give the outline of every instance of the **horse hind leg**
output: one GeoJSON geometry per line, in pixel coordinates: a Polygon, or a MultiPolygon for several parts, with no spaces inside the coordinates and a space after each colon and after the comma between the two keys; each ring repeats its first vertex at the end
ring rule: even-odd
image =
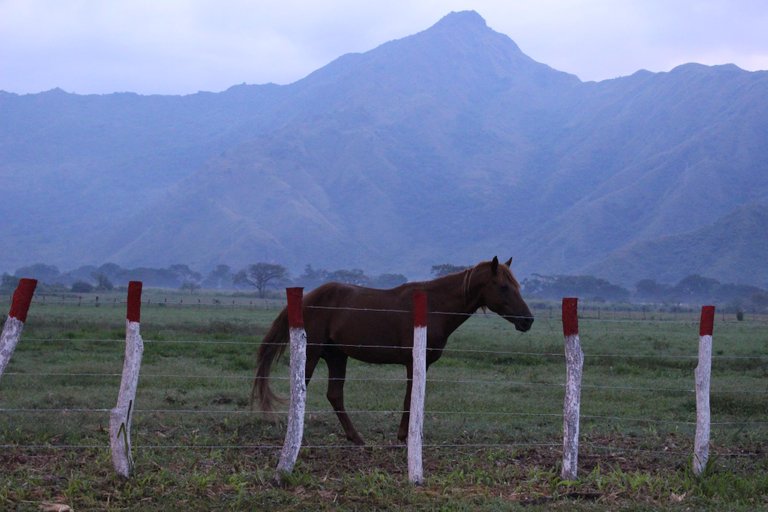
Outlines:
{"type": "Polygon", "coordinates": [[[310,381],[321,356],[321,349],[317,349],[314,347],[308,348],[306,356],[305,373],[305,385],[308,387],[310,381]]]}
{"type": "Polygon", "coordinates": [[[328,369],[328,379],[327,398],[332,406],[345,432],[347,439],[358,445],[364,445],[365,443],[354,427],[344,407],[343,389],[345,381],[347,359],[347,355],[338,352],[325,356],[328,369]]]}
{"type": "Polygon", "coordinates": [[[407,440],[409,427],[411,395],[412,389],[412,364],[406,364],[407,376],[407,383],[402,416],[397,435],[399,441],[404,442],[407,440]]]}

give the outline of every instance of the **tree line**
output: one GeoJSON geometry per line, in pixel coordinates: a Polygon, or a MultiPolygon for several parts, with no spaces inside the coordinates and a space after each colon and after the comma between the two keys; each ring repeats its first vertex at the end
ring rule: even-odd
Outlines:
{"type": "Polygon", "coordinates": [[[311,290],[325,282],[333,281],[380,288],[392,288],[408,281],[405,275],[388,273],[370,276],[361,269],[339,269],[331,271],[307,265],[302,274],[294,277],[284,265],[259,261],[237,270],[226,264],[220,264],[205,274],[196,271],[184,264],[174,264],[164,268],[140,267],[127,269],[111,262],[100,266],[83,266],[69,272],[61,272],[56,266],[39,263],[19,268],[12,274],[3,273],[0,279],[0,289],[4,292],[13,291],[21,277],[37,278],[42,290],[86,293],[112,290],[117,282],[124,287],[131,280],[142,281],[146,287],[177,289],[194,292],[201,289],[222,290],[254,290],[259,297],[265,297],[269,290],[290,286],[301,286],[311,290]]]}
{"type": "MultiPolygon", "coordinates": [[[[118,283],[124,286],[131,280],[141,281],[148,287],[179,289],[194,293],[200,289],[254,291],[261,298],[288,286],[301,286],[308,290],[330,281],[377,288],[391,288],[407,282],[408,278],[404,274],[390,273],[369,276],[361,268],[329,270],[306,265],[302,273],[293,277],[284,265],[259,261],[236,270],[225,264],[218,265],[205,274],[196,271],[184,264],[176,264],[163,268],[138,267],[129,269],[110,262],[100,266],[84,266],[68,272],[61,272],[57,267],[40,263],[19,268],[13,274],[3,273],[0,282],[0,289],[4,292],[12,291],[22,276],[38,279],[44,289],[82,293],[109,291],[118,283]]],[[[521,281],[522,292],[527,299],[557,300],[566,296],[574,296],[594,302],[691,304],[708,302],[722,304],[737,309],[768,310],[768,291],[755,286],[725,283],[698,275],[690,275],[673,284],[664,284],[648,278],[638,281],[632,290],[593,276],[553,275],[532,274],[521,281]]],[[[431,276],[436,277],[465,270],[468,266],[444,263],[431,266],[431,276]]]]}
{"type": "Polygon", "coordinates": [[[553,300],[568,296],[573,296],[597,302],[628,303],[683,304],[696,304],[711,303],[723,305],[731,309],[761,311],[768,310],[768,291],[755,286],[738,284],[722,283],[718,280],[697,275],[690,275],[673,284],[659,283],[651,279],[638,280],[633,291],[593,276],[546,275],[534,274],[521,282],[523,293],[528,297],[553,300]]]}

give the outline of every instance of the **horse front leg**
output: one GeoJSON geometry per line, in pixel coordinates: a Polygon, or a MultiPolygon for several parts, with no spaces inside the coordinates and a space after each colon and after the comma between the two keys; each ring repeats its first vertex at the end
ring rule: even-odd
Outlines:
{"type": "Polygon", "coordinates": [[[406,363],[407,379],[407,384],[405,397],[404,399],[403,412],[398,432],[398,440],[404,442],[407,440],[409,427],[410,409],[412,386],[412,378],[413,368],[412,363],[406,363]]]}
{"type": "Polygon", "coordinates": [[[358,445],[364,445],[365,443],[354,427],[344,407],[344,399],[343,390],[346,372],[347,356],[338,352],[325,357],[329,372],[328,377],[327,398],[332,406],[345,432],[347,439],[358,445]]]}

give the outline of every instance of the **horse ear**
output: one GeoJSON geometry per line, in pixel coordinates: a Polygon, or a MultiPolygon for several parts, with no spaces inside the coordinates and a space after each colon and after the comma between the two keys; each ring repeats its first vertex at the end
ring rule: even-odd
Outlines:
{"type": "Polygon", "coordinates": [[[514,258],[510,257],[505,264],[508,268],[511,268],[511,264],[513,259],[514,258]]]}
{"type": "Polygon", "coordinates": [[[497,256],[494,256],[493,260],[491,262],[491,269],[493,274],[495,274],[497,273],[499,261],[497,256]]]}

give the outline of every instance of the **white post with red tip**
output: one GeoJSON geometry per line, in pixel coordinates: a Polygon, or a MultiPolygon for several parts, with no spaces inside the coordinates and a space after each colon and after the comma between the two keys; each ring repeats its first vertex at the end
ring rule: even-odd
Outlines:
{"type": "Polygon", "coordinates": [[[126,341],[124,362],[120,388],[116,406],[110,411],[110,444],[113,464],[116,471],[122,478],[129,478],[133,470],[134,464],[131,454],[131,423],[135,400],[143,351],[143,341],[140,334],[140,315],[142,283],[137,281],[130,281],[128,289],[126,325],[126,341]]]}
{"type": "Polygon", "coordinates": [[[578,319],[577,304],[578,298],[564,298],[562,302],[562,314],[563,330],[565,341],[566,373],[566,382],[564,403],[563,450],[563,460],[561,476],[565,480],[576,480],[578,467],[579,425],[581,385],[584,355],[581,349],[578,331],[578,319]]]}
{"type": "Polygon", "coordinates": [[[698,362],[695,374],[697,416],[693,462],[693,473],[698,476],[704,472],[709,456],[710,426],[710,388],[711,374],[712,340],[715,306],[702,306],[701,314],[699,343],[698,362]]]}
{"type": "Polygon", "coordinates": [[[427,297],[425,291],[417,290],[413,292],[413,307],[414,329],[412,365],[412,382],[408,436],[407,443],[409,482],[416,484],[423,484],[422,442],[423,438],[423,424],[426,383],[426,357],[427,335],[427,297]]]}
{"type": "Polygon", "coordinates": [[[35,279],[21,278],[13,295],[11,307],[0,337],[0,376],[1,378],[20,339],[37,282],[35,279]]]}
{"type": "Polygon", "coordinates": [[[290,405],[286,435],[277,468],[276,481],[281,482],[286,475],[291,473],[298,456],[303,436],[306,395],[306,354],[307,336],[304,327],[302,307],[303,293],[303,288],[286,288],[290,346],[290,405]]]}

